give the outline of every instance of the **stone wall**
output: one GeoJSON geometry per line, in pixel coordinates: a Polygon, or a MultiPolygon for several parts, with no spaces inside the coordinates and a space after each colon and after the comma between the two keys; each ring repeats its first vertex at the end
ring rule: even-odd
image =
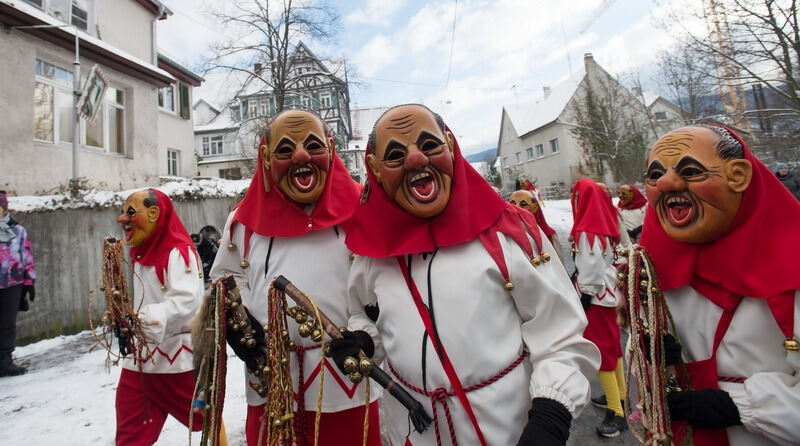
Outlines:
{"type": "MultiPolygon", "coordinates": [[[[116,207],[96,209],[81,209],[15,214],[14,218],[27,228],[32,242],[38,277],[36,283],[36,298],[28,312],[19,313],[17,327],[18,345],[55,335],[75,333],[89,328],[89,312],[90,290],[97,287],[101,272],[102,241],[105,236],[112,235],[121,236],[121,230],[116,222],[119,211],[116,207]]],[[[189,232],[196,232],[209,223],[222,231],[230,209],[235,202],[235,198],[220,198],[199,200],[174,201],[175,209],[189,232]]],[[[93,318],[96,322],[105,310],[103,293],[97,292],[94,298],[93,318]]]]}

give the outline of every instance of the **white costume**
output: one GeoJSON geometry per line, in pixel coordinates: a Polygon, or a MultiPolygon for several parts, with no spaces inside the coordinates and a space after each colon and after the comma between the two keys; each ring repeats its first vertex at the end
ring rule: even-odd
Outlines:
{"type": "MultiPolygon", "coordinates": [[[[498,232],[513,291],[504,290],[505,282],[495,262],[478,239],[437,250],[433,253],[403,256],[411,261],[410,273],[428,307],[440,338],[460,379],[488,445],[515,445],[527,421],[532,398],[542,397],[561,402],[575,418],[589,400],[590,388],[587,376],[595,375],[600,361],[597,348],[581,336],[587,322],[573,287],[546,237],[542,234],[543,247],[551,256],[551,261],[534,268],[528,257],[514,241],[498,232]]],[[[403,381],[426,392],[427,396],[412,389],[409,393],[422,403],[429,415],[437,411],[443,444],[451,444],[446,421],[446,407],[451,415],[459,444],[479,444],[474,428],[451,385],[426,331],[395,257],[373,258],[358,256],[352,266],[349,282],[350,313],[349,330],[366,330],[375,340],[375,357],[398,382],[403,381]],[[375,325],[363,311],[364,306],[378,302],[380,314],[375,325]],[[442,390],[450,393],[442,398],[442,390]]],[[[386,416],[382,420],[394,445],[403,445],[409,432],[408,411],[391,397],[385,400],[386,416]]],[[[411,432],[408,440],[415,445],[436,445],[435,428],[431,427],[422,434],[411,432]]]]}
{"type": "Polygon", "coordinates": [[[646,210],[647,206],[645,205],[640,208],[636,209],[619,209],[619,216],[622,223],[624,231],[631,231],[643,225],[646,210]]]}
{"type": "Polygon", "coordinates": [[[579,232],[578,237],[577,252],[574,259],[578,273],[577,280],[577,287],[579,292],[592,295],[591,304],[607,307],[615,307],[622,296],[616,285],[616,269],[614,265],[614,257],[613,242],[607,236],[605,239],[606,247],[604,251],[599,235],[594,237],[593,244],[590,249],[588,238],[586,232],[579,232]]]}
{"type": "MultiPolygon", "coordinates": [[[[745,378],[743,383],[719,380],[720,389],[728,392],[738,409],[743,426],[728,427],[727,434],[731,446],[747,446],[800,444],[800,352],[790,352],[783,348],[784,336],[780,330],[765,300],[744,297],[736,310],[730,325],[717,351],[718,376],[729,378],[745,378]]],[[[681,342],[683,358],[687,362],[707,359],[711,356],[714,336],[722,311],[720,307],[704,297],[689,285],[664,292],[681,342]]],[[[800,290],[795,293],[794,318],[794,339],[800,339],[800,290]]]]}
{"type": "Polygon", "coordinates": [[[169,263],[164,275],[164,285],[160,284],[154,267],[134,263],[134,309],[139,309],[138,316],[142,323],[143,332],[149,342],[150,356],[139,364],[134,364],[131,356],[126,357],[122,364],[124,368],[138,372],[140,364],[143,373],[178,373],[192,370],[192,347],[190,329],[190,321],[200,306],[203,298],[204,286],[196,255],[193,250],[189,250],[187,266],[178,248],[173,248],[169,254],[169,263]]]}
{"type": "MultiPolygon", "coordinates": [[[[244,305],[263,326],[268,322],[267,301],[269,285],[277,275],[283,275],[314,300],[321,310],[338,326],[345,326],[347,322],[347,311],[346,282],[351,263],[350,253],[344,245],[344,233],[338,226],[319,230],[297,237],[267,237],[253,233],[250,239],[247,259],[249,267],[241,268],[245,229],[242,224],[235,224],[233,238],[229,227],[235,213],[231,213],[226,224],[216,258],[210,274],[213,279],[232,273],[236,281],[244,305]],[[230,252],[226,247],[232,242],[237,247],[230,252]]],[[[365,406],[364,384],[352,384],[346,375],[342,374],[331,360],[325,358],[322,412],[334,412],[365,406]]],[[[298,354],[303,355],[303,382],[308,381],[310,377],[314,377],[310,383],[305,383],[304,409],[310,411],[316,410],[319,385],[320,361],[322,354],[318,343],[299,336],[296,322],[288,317],[288,330],[297,347],[313,347],[298,354]]],[[[299,367],[297,354],[292,353],[290,364],[294,390],[298,392],[299,367]]],[[[263,405],[265,401],[248,385],[247,390],[247,404],[252,405],[263,405]]],[[[381,395],[380,387],[372,384],[370,401],[373,401],[381,395]]],[[[258,380],[245,368],[248,380],[254,383],[258,380]]]]}

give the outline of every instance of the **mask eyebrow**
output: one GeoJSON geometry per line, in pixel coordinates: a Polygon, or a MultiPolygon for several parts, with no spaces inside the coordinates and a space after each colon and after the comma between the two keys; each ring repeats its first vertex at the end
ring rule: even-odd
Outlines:
{"type": "Polygon", "coordinates": [[[660,168],[664,170],[666,170],[665,166],[658,160],[653,160],[648,167],[648,171],[649,171],[656,168],[660,168]]]}
{"type": "Polygon", "coordinates": [[[316,142],[325,145],[324,143],[317,135],[313,134],[309,134],[309,135],[304,142],[305,146],[312,142],[316,142]]]}
{"type": "Polygon", "coordinates": [[[284,136],[276,145],[276,147],[283,145],[285,142],[294,146],[295,144],[295,142],[289,138],[284,136]]]}
{"type": "Polygon", "coordinates": [[[704,171],[708,169],[700,162],[692,157],[687,155],[682,158],[674,167],[675,170],[679,170],[688,165],[694,165],[700,168],[704,171]]]}
{"type": "Polygon", "coordinates": [[[442,144],[443,142],[441,139],[432,133],[426,130],[423,130],[419,135],[416,142],[418,146],[420,144],[427,139],[432,139],[436,141],[437,143],[442,144]]]}

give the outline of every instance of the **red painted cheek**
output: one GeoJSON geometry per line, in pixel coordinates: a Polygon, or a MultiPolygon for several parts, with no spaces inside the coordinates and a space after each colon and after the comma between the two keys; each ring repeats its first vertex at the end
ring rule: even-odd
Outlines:
{"type": "Polygon", "coordinates": [[[131,222],[136,228],[141,229],[145,228],[145,227],[147,223],[145,219],[142,215],[137,215],[132,218],[131,222]]]}
{"type": "Polygon", "coordinates": [[[645,194],[647,198],[649,203],[653,205],[657,202],[661,195],[656,186],[645,185],[645,194]]]}
{"type": "Polygon", "coordinates": [[[272,157],[270,164],[270,172],[272,176],[273,181],[278,182],[287,172],[290,168],[292,164],[291,160],[278,160],[272,157]]]}
{"type": "Polygon", "coordinates": [[[433,156],[429,157],[429,161],[432,166],[444,175],[452,177],[453,173],[453,160],[449,151],[445,150],[444,152],[433,156]]]}
{"type": "Polygon", "coordinates": [[[715,181],[701,181],[703,182],[691,183],[689,187],[689,190],[702,200],[706,201],[721,207],[718,203],[729,198],[727,191],[726,185],[715,181]]]}
{"type": "Polygon", "coordinates": [[[382,187],[392,199],[394,197],[397,190],[401,185],[405,174],[405,169],[401,167],[395,168],[389,168],[382,166],[380,168],[382,187]]]}
{"type": "Polygon", "coordinates": [[[329,154],[326,153],[322,154],[318,154],[311,156],[311,162],[315,165],[322,171],[328,171],[330,164],[330,158],[329,154]]]}

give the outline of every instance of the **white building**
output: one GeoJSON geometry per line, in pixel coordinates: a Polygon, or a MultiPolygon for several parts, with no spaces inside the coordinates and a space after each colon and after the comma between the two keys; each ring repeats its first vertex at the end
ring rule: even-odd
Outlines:
{"type": "Polygon", "coordinates": [[[355,108],[351,110],[351,121],[353,130],[352,137],[348,144],[346,150],[340,150],[339,152],[352,177],[363,184],[366,180],[366,171],[365,158],[368,141],[369,136],[376,122],[382,114],[389,110],[389,107],[369,107],[367,108],[355,108]]]}
{"type": "MultiPolygon", "coordinates": [[[[594,61],[592,55],[588,53],[584,56],[584,67],[554,87],[545,87],[542,95],[536,101],[503,106],[497,152],[501,167],[501,179],[504,191],[514,191],[516,179],[528,178],[541,188],[544,194],[564,196],[578,179],[594,175],[583,167],[583,149],[571,130],[577,126],[574,111],[585,94],[586,85],[590,82],[595,86],[602,85],[617,89],[627,104],[642,104],[637,98],[594,61]]],[[[678,107],[659,96],[650,95],[645,100],[658,132],[665,133],[680,115],[678,107]]],[[[650,128],[642,106],[629,106],[627,112],[636,117],[646,128],[650,128]]],[[[608,171],[604,181],[613,184],[614,180],[608,171]]]]}
{"type": "MultiPolygon", "coordinates": [[[[195,112],[211,119],[204,123],[197,122],[194,130],[199,175],[237,179],[251,174],[256,164],[257,145],[270,117],[274,116],[277,110],[274,93],[270,85],[253,75],[243,80],[239,93],[223,106],[213,105],[207,101],[197,101],[194,106],[195,112]]],[[[299,42],[292,55],[289,70],[291,78],[286,93],[284,108],[299,108],[312,110],[319,114],[331,130],[337,143],[337,151],[346,148],[352,132],[350,120],[349,91],[343,65],[321,60],[303,43],[299,42]]],[[[256,62],[252,70],[265,78],[269,75],[268,68],[256,62]]],[[[236,82],[236,75],[231,75],[226,82],[236,82]]]]}
{"type": "Polygon", "coordinates": [[[0,115],[0,151],[4,160],[0,165],[0,186],[18,195],[49,191],[65,186],[72,176],[72,138],[77,136],[79,144],[79,176],[86,177],[92,186],[121,189],[158,184],[162,176],[192,176],[197,173],[194,165],[191,102],[192,87],[200,84],[201,78],[167,57],[158,54],[157,22],[168,18],[172,12],[157,0],[0,0],[0,54],[6,56],[0,70],[0,115]],[[97,64],[108,78],[110,85],[94,123],[81,120],[78,135],[73,135],[73,67],[76,33],[79,38],[80,71],[83,83],[92,66],[97,64]]]}

